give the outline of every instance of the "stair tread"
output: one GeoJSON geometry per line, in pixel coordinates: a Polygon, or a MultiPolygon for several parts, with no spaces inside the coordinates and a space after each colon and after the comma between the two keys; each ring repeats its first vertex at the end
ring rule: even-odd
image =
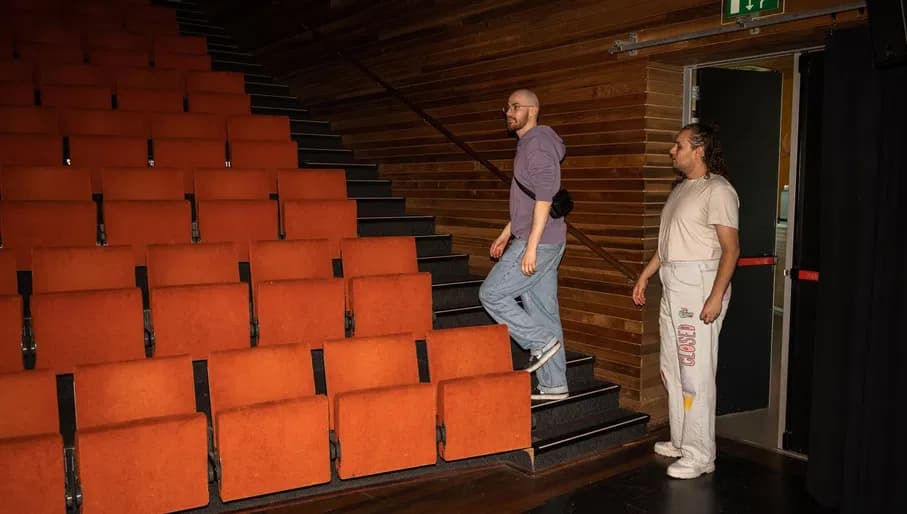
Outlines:
{"type": "MultiPolygon", "coordinates": [[[[597,396],[617,393],[620,389],[619,385],[608,382],[593,379],[577,383],[569,383],[570,390],[570,396],[564,400],[533,401],[532,408],[532,412],[540,412],[554,408],[560,405],[564,405],[597,396]]],[[[581,358],[577,360],[576,356],[585,357],[585,355],[572,352],[575,355],[573,360],[568,359],[568,365],[578,365],[585,360],[581,358]]]]}
{"type": "Polygon", "coordinates": [[[568,444],[572,440],[599,435],[619,430],[625,427],[641,423],[647,423],[649,415],[618,408],[590,414],[581,418],[549,428],[536,430],[532,435],[533,447],[537,452],[545,451],[559,445],[568,444]]]}

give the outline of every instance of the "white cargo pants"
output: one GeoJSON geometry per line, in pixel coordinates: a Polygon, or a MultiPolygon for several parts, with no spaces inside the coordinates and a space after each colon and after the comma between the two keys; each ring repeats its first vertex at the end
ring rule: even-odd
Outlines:
{"type": "Polygon", "coordinates": [[[663,290],[659,316],[661,345],[660,364],[662,380],[667,390],[671,439],[674,446],[682,450],[683,457],[701,464],[714,462],[716,455],[715,435],[716,385],[716,372],[719,334],[730,298],[730,285],[723,298],[721,313],[714,322],[707,324],[700,320],[700,314],[711,291],[718,270],[718,260],[700,261],[666,262],[661,265],[660,274],[663,290]]]}

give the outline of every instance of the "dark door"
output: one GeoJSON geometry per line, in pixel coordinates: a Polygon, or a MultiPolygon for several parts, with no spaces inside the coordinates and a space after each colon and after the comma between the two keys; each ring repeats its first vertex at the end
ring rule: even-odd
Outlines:
{"type": "Polygon", "coordinates": [[[798,152],[792,268],[788,275],[791,287],[787,398],[783,449],[807,454],[812,391],[812,367],[816,328],[815,324],[818,289],[820,210],[821,142],[824,60],[824,52],[802,55],[799,62],[800,78],[800,91],[798,152]]]}
{"type": "Polygon", "coordinates": [[[760,409],[768,406],[771,369],[774,270],[778,196],[778,178],[782,77],[780,72],[705,68],[698,71],[697,81],[699,92],[696,115],[700,121],[718,125],[731,180],[737,191],[740,201],[740,227],[741,260],[732,282],[732,297],[720,336],[718,367],[718,390],[717,413],[722,414],[760,409]]]}

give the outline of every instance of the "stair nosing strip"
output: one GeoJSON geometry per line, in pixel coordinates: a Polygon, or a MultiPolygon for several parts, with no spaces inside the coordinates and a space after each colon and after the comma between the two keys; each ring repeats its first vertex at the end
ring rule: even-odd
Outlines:
{"type": "Polygon", "coordinates": [[[449,255],[431,256],[417,257],[417,261],[420,260],[428,261],[435,260],[439,260],[455,258],[460,258],[467,257],[468,259],[468,254],[447,254],[449,255]]]}
{"type": "Polygon", "coordinates": [[[636,414],[638,415],[629,416],[614,424],[611,424],[591,430],[581,431],[581,433],[573,433],[562,439],[542,441],[532,446],[536,454],[541,454],[567,444],[571,442],[584,440],[598,435],[602,435],[616,430],[648,420],[649,416],[645,414],[636,414]]]}
{"type": "Polygon", "coordinates": [[[477,283],[481,283],[484,282],[484,279],[473,279],[475,280],[465,281],[461,280],[452,282],[441,282],[432,284],[432,288],[438,287],[438,288],[458,286],[459,285],[473,285],[477,283]]]}
{"type": "MultiPolygon", "coordinates": [[[[531,411],[542,411],[561,405],[567,405],[591,396],[595,396],[604,395],[620,389],[620,386],[614,383],[601,387],[575,394],[571,394],[566,398],[559,400],[551,400],[531,406],[531,411]]],[[[585,359],[577,359],[570,362],[581,362],[585,359]]]]}
{"type": "Polygon", "coordinates": [[[470,312],[480,310],[485,310],[480,304],[476,306],[460,307],[461,308],[446,309],[436,310],[432,312],[436,315],[439,314],[443,314],[461,312],[470,312]]]}
{"type": "Polygon", "coordinates": [[[317,137],[334,138],[338,139],[342,138],[342,136],[335,134],[310,133],[305,132],[291,132],[291,136],[312,137],[317,137]]]}

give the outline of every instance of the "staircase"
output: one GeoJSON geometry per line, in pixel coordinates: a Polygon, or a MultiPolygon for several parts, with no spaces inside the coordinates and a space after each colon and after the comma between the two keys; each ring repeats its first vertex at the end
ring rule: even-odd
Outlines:
{"type": "MultiPolygon", "coordinates": [[[[406,215],[405,198],[393,196],[391,182],[380,178],[376,164],[356,162],[351,150],[343,148],[340,136],[331,132],[329,121],[310,119],[309,113],[296,99],[285,84],[276,83],[261,65],[254,62],[252,54],[239,48],[223,28],[210,24],[200,4],[184,1],[164,4],[176,7],[182,34],[206,36],[214,70],[245,72],[246,93],[251,96],[252,112],[256,114],[288,115],[291,121],[291,136],[299,144],[299,167],[304,168],[337,168],[346,170],[348,197],[356,200],[358,205],[358,231],[360,236],[411,235],[416,238],[419,270],[432,273],[433,290],[434,328],[444,328],[493,323],[479,303],[478,292],[483,278],[468,273],[468,255],[453,253],[451,234],[436,234],[433,216],[406,215]]],[[[647,415],[619,408],[619,386],[594,379],[594,357],[567,351],[567,370],[570,398],[533,404],[533,451],[528,463],[514,462],[532,473],[641,437],[646,433],[647,415]]],[[[514,367],[521,368],[525,366],[528,355],[514,345],[514,367]]],[[[424,344],[418,348],[423,377],[427,377],[424,344]]],[[[426,469],[402,472],[411,476],[426,474],[426,469]]],[[[316,354],[316,373],[323,373],[318,361],[320,356],[316,354]]],[[[357,483],[365,484],[370,479],[356,479],[357,483]]],[[[307,494],[318,494],[319,486],[307,494]]]]}

